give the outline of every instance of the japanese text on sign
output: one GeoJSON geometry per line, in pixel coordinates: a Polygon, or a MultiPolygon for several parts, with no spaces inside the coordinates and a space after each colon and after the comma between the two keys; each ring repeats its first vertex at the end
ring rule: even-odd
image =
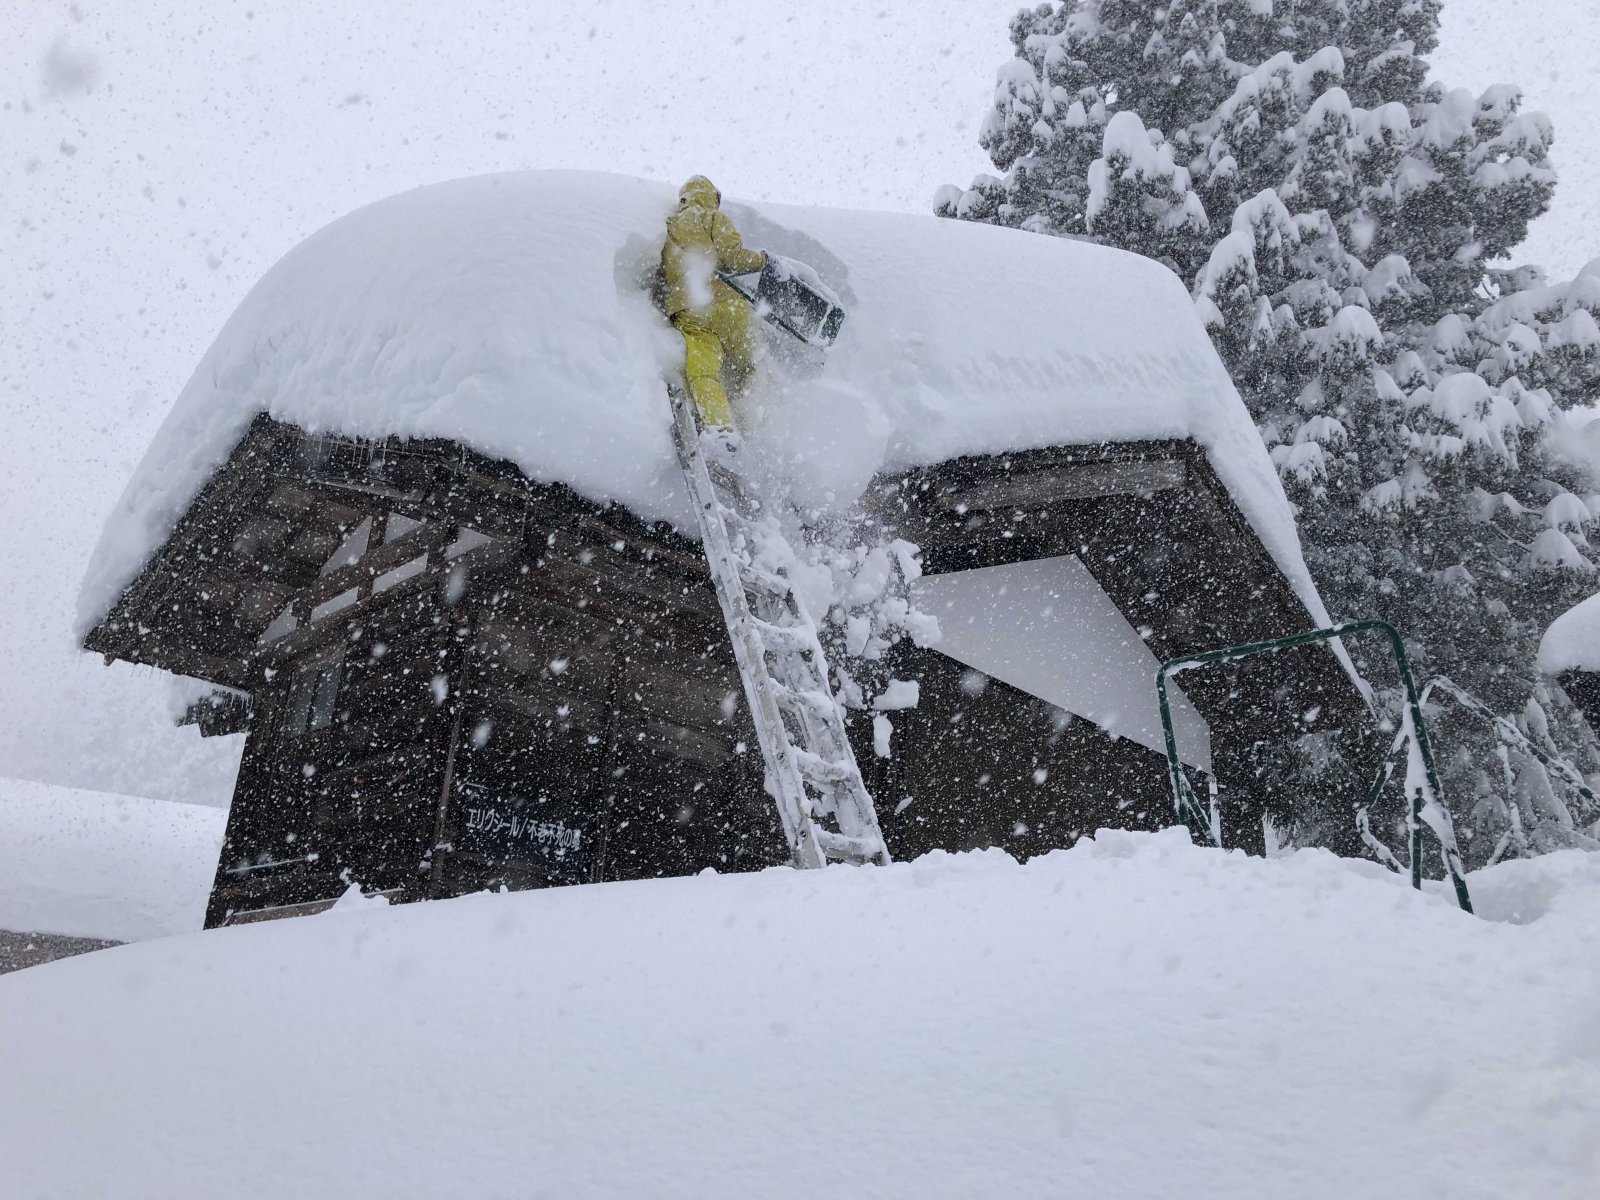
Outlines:
{"type": "Polygon", "coordinates": [[[467,806],[464,810],[466,818],[466,831],[508,836],[511,841],[521,841],[553,853],[559,858],[569,851],[579,851],[582,847],[582,830],[558,821],[540,821],[521,814],[505,814],[497,808],[488,806],[467,806]]]}

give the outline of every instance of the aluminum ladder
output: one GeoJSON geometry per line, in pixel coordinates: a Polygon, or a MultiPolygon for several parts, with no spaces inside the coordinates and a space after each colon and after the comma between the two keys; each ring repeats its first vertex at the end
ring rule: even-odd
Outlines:
{"type": "Polygon", "coordinates": [[[681,388],[669,387],[675,443],[698,520],[705,553],[729,633],[764,761],[767,793],[774,799],[795,867],[814,868],[833,862],[888,864],[889,858],[872,802],[847,737],[841,707],[830,689],[829,668],[813,622],[791,584],[787,565],[794,562],[793,550],[776,521],[747,500],[737,478],[718,466],[716,483],[706,459],[696,418],[681,388]]]}

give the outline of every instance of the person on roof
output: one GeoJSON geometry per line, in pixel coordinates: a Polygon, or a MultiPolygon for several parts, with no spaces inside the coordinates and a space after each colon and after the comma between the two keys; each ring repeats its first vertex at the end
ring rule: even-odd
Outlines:
{"type": "Polygon", "coordinates": [[[696,175],[682,186],[676,209],[668,219],[661,260],[666,292],[665,313],[685,340],[685,381],[704,425],[726,429],[732,426],[729,389],[736,398],[745,389],[754,370],[755,337],[748,302],[719,277],[719,272],[735,275],[761,271],[769,258],[764,251],[747,249],[729,217],[720,210],[720,193],[708,178],[696,175]]]}

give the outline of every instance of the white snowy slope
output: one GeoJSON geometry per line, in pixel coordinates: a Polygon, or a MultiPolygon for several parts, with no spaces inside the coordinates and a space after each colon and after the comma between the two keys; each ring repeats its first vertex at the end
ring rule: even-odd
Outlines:
{"type": "Polygon", "coordinates": [[[1541,640],[1537,660],[1539,670],[1548,674],[1556,674],[1567,671],[1600,671],[1600,594],[1581,602],[1557,618],[1546,631],[1541,640]]]}
{"type": "MultiPolygon", "coordinates": [[[[362,436],[444,436],[517,463],[532,476],[689,525],[669,438],[662,375],[681,359],[681,346],[638,287],[653,262],[676,189],[622,176],[573,172],[526,172],[461,179],[393,196],[338,220],[291,251],[255,287],[223,330],[168,416],[107,524],[81,594],[80,630],[101,616],[258,411],[316,430],[362,436]]],[[[1154,262],[1112,250],[932,217],[729,203],[748,242],[810,263],[844,299],[851,317],[823,367],[777,369],[763,409],[749,421],[788,463],[794,489],[820,502],[848,503],[879,468],[933,463],[958,455],[1102,440],[1194,437],[1316,619],[1325,615],[1304,567],[1287,503],[1264,449],[1179,280],[1154,262]]]]}
{"type": "Polygon", "coordinates": [[[1338,1198],[1385,1196],[1591,1198],[1600,1162],[1600,1062],[1593,1031],[1600,1000],[1600,856],[1570,851],[1473,875],[1479,918],[1374,867],[1311,851],[1270,861],[1194,848],[1181,830],[1159,835],[1106,834],[1020,867],[1000,854],[938,855],[888,868],[693,878],[474,897],[395,909],[364,908],[123,947],[0,977],[0,1193],[10,1196],[239,1197],[817,1197],[1338,1198]]]}
{"type": "Polygon", "coordinates": [[[200,930],[222,839],[226,812],[217,808],[114,795],[0,777],[0,929],[130,941],[200,930]]]}

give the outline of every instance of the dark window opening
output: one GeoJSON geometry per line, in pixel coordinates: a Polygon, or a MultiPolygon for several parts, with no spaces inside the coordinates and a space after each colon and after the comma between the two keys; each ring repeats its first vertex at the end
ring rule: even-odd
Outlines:
{"type": "Polygon", "coordinates": [[[333,723],[336,702],[343,672],[342,658],[334,657],[311,663],[298,671],[291,687],[289,697],[287,730],[291,737],[326,728],[333,723]]]}

